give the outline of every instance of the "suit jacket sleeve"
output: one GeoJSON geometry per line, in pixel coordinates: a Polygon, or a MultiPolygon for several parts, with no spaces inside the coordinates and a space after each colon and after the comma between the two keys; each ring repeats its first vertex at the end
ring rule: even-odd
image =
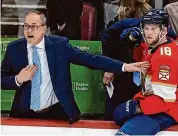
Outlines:
{"type": "Polygon", "coordinates": [[[1,69],[1,88],[4,89],[14,90],[18,89],[18,86],[16,85],[15,78],[15,74],[13,74],[11,60],[10,54],[10,50],[8,46],[4,57],[4,58],[2,62],[1,69]]]}
{"type": "Polygon", "coordinates": [[[117,49],[119,39],[120,39],[119,37],[122,30],[120,26],[120,22],[117,22],[115,23],[109,27],[103,30],[100,34],[100,39],[102,43],[102,50],[104,55],[109,57],[117,59],[116,58],[115,52],[116,50],[114,49],[117,49]]]}
{"type": "Polygon", "coordinates": [[[67,47],[67,53],[69,56],[70,62],[76,64],[88,67],[89,68],[97,70],[101,70],[109,72],[112,72],[118,74],[122,72],[122,70],[123,62],[116,60],[100,55],[96,55],[89,53],[85,51],[83,51],[75,47],[73,47],[67,42],[65,47],[67,47]]]}
{"type": "Polygon", "coordinates": [[[135,18],[126,18],[128,19],[124,19],[113,24],[109,27],[103,30],[100,35],[100,39],[102,43],[102,46],[103,54],[106,56],[117,59],[119,49],[120,50],[122,50],[121,46],[123,45],[120,42],[120,35],[124,29],[132,27],[138,27],[141,21],[141,19],[135,18]]]}

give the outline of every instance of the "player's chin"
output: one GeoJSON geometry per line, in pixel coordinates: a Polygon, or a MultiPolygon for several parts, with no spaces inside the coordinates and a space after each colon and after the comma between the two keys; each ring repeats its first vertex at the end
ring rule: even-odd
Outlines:
{"type": "Polygon", "coordinates": [[[154,43],[154,40],[152,40],[148,39],[147,42],[150,46],[151,45],[154,43]]]}

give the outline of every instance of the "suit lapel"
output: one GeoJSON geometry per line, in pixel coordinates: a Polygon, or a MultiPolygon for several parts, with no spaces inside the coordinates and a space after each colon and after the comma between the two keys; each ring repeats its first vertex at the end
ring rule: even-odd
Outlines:
{"type": "Polygon", "coordinates": [[[45,46],[46,54],[48,62],[49,70],[52,82],[54,84],[55,79],[54,78],[55,63],[55,50],[54,46],[55,46],[50,39],[46,36],[45,37],[45,46]]]}
{"type": "Polygon", "coordinates": [[[25,39],[23,40],[21,45],[19,45],[19,47],[18,52],[19,50],[18,54],[19,62],[19,66],[21,69],[26,67],[28,64],[27,48],[27,42],[25,39]]]}

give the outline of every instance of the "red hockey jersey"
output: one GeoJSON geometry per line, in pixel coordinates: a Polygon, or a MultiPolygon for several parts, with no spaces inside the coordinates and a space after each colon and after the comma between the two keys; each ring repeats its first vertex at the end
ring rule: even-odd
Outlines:
{"type": "Polygon", "coordinates": [[[144,91],[153,91],[153,95],[148,96],[144,96],[142,92],[139,92],[139,93],[135,95],[134,99],[139,99],[141,108],[144,114],[154,114],[162,112],[164,112],[170,115],[171,116],[178,122],[178,44],[174,41],[170,41],[170,42],[159,46],[158,48],[152,50],[152,52],[149,52],[148,47],[146,44],[142,43],[141,47],[140,47],[142,51],[142,60],[146,60],[150,62],[150,66],[146,73],[146,76],[144,86],[144,91]]]}

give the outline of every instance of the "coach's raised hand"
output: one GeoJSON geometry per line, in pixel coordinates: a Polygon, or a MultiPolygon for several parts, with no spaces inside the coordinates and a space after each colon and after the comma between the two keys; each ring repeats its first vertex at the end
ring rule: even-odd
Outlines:
{"type": "Polygon", "coordinates": [[[149,62],[145,61],[146,62],[139,62],[127,64],[126,62],[124,65],[124,71],[127,72],[134,72],[138,71],[145,70],[150,66],[149,62]]]}

